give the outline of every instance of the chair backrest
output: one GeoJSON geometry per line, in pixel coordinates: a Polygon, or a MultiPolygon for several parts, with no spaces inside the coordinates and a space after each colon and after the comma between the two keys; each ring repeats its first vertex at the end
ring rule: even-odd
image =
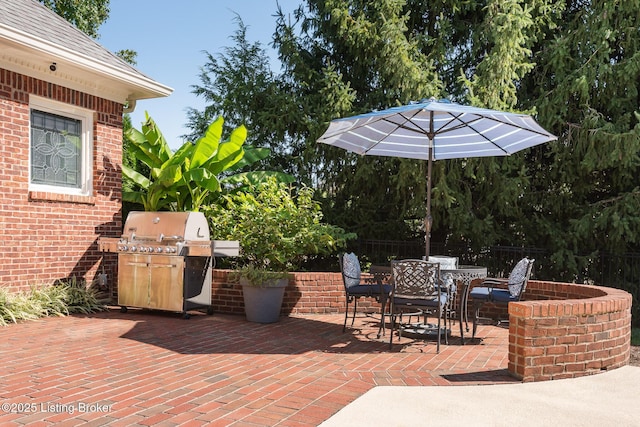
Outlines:
{"type": "Polygon", "coordinates": [[[531,274],[533,266],[535,260],[525,257],[518,262],[511,272],[508,279],[508,287],[511,297],[519,301],[526,288],[527,284],[531,274]]]}
{"type": "Polygon", "coordinates": [[[357,256],[353,253],[345,253],[339,256],[339,262],[345,288],[359,285],[361,281],[361,269],[359,261],[357,256]]]}
{"type": "Polygon", "coordinates": [[[371,283],[376,283],[381,285],[383,284],[387,284],[391,283],[392,275],[392,271],[389,265],[384,266],[378,265],[371,265],[369,272],[371,278],[367,281],[371,283]]]}
{"type": "Polygon", "coordinates": [[[393,296],[397,298],[414,299],[434,299],[439,298],[441,287],[439,283],[440,270],[439,263],[435,263],[419,260],[400,260],[398,261],[391,261],[391,265],[393,281],[393,296]]]}

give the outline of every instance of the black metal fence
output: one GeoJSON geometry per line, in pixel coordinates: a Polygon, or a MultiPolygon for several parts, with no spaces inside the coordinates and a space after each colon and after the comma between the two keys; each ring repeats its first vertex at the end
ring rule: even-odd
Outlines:
{"type": "MultiPolygon", "coordinates": [[[[534,279],[599,285],[626,290],[633,296],[633,322],[640,325],[640,253],[611,254],[605,253],[594,256],[579,256],[579,261],[570,266],[565,265],[553,258],[551,253],[545,249],[502,246],[489,246],[478,252],[465,247],[449,247],[432,241],[430,254],[457,256],[460,264],[480,265],[486,266],[491,277],[506,277],[518,260],[525,256],[536,259],[532,276],[534,279]]],[[[357,254],[364,263],[385,264],[392,259],[405,259],[409,258],[420,259],[425,255],[424,241],[405,241],[363,239],[351,242],[349,249],[357,254]]]]}
{"type": "MultiPolygon", "coordinates": [[[[535,258],[544,258],[545,250],[527,248],[500,246],[487,247],[480,251],[474,251],[469,248],[459,246],[453,247],[432,242],[429,253],[433,254],[458,257],[459,264],[470,265],[479,265],[486,266],[490,275],[498,278],[508,274],[513,265],[524,256],[535,258]]],[[[350,243],[349,250],[355,252],[365,263],[378,264],[385,264],[394,259],[421,259],[425,254],[425,241],[406,241],[362,239],[350,243]]]]}
{"type": "MultiPolygon", "coordinates": [[[[476,264],[486,266],[490,274],[494,276],[501,276],[508,273],[511,267],[521,258],[525,256],[536,259],[535,277],[540,280],[561,280],[571,282],[593,284],[615,287],[615,283],[626,282],[640,285],[640,253],[614,254],[605,253],[594,257],[585,256],[586,262],[584,266],[579,269],[562,267],[551,258],[551,253],[544,249],[507,246],[493,246],[487,247],[478,252],[465,247],[452,247],[432,242],[430,253],[439,255],[458,256],[460,264],[476,264]]],[[[393,259],[405,259],[409,258],[420,259],[425,255],[424,241],[408,241],[361,239],[350,243],[348,250],[357,253],[364,262],[374,264],[384,264],[393,259]]]]}

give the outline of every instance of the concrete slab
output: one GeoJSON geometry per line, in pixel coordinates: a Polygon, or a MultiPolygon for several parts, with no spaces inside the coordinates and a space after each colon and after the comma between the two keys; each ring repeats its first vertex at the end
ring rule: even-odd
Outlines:
{"type": "Polygon", "coordinates": [[[606,427],[640,426],[640,414],[637,410],[640,397],[640,367],[625,366],[621,368],[591,376],[545,382],[473,386],[379,387],[373,388],[323,423],[322,427],[357,426],[456,426],[466,425],[478,427],[547,426],[606,427]]]}

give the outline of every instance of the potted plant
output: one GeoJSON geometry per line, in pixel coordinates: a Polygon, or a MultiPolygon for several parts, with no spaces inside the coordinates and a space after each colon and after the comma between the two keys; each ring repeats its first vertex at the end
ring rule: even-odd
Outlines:
{"type": "Polygon", "coordinates": [[[247,320],[258,323],[273,323],[278,321],[280,316],[285,290],[288,284],[288,273],[270,271],[254,267],[250,264],[239,269],[233,277],[237,277],[239,283],[242,287],[245,312],[247,320]]]}
{"type": "Polygon", "coordinates": [[[219,203],[208,207],[204,210],[210,222],[211,229],[215,239],[238,240],[241,248],[240,256],[234,259],[237,268],[235,276],[242,285],[247,319],[261,323],[270,323],[278,321],[289,272],[298,268],[307,256],[319,254],[329,254],[345,246],[346,240],[355,236],[346,233],[340,228],[321,222],[322,216],[320,204],[312,199],[313,190],[305,186],[296,189],[272,177],[258,184],[248,184],[245,191],[228,194],[222,197],[219,203]]]}

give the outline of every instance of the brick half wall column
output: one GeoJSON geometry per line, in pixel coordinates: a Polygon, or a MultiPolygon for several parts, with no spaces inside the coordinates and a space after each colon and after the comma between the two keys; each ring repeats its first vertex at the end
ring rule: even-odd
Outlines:
{"type": "Polygon", "coordinates": [[[524,382],[529,382],[578,377],[597,373],[603,370],[614,369],[628,364],[630,355],[631,319],[632,296],[627,292],[613,288],[565,283],[529,281],[526,295],[536,300],[509,303],[509,372],[524,382]]]}

